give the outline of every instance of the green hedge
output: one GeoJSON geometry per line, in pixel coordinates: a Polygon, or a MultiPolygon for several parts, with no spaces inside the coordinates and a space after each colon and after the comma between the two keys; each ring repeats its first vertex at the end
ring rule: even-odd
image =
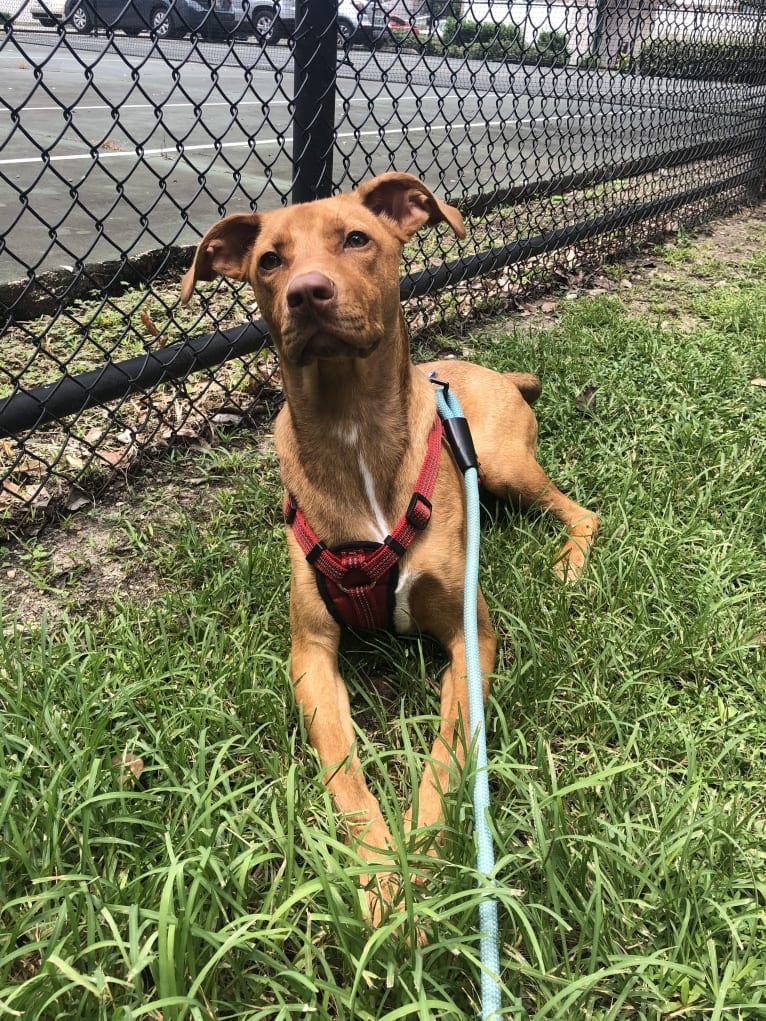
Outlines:
{"type": "Polygon", "coordinates": [[[521,28],[513,24],[498,25],[492,22],[479,23],[462,19],[448,18],[439,33],[431,36],[424,45],[425,52],[434,55],[445,55],[480,60],[552,66],[563,66],[567,62],[569,54],[566,34],[559,32],[545,31],[540,33],[533,44],[526,46],[521,28]]]}
{"type": "Polygon", "coordinates": [[[644,45],[639,53],[627,61],[625,69],[630,73],[644,76],[737,82],[753,84],[766,82],[766,46],[761,42],[756,45],[750,42],[728,43],[709,41],[657,40],[644,45]]]}

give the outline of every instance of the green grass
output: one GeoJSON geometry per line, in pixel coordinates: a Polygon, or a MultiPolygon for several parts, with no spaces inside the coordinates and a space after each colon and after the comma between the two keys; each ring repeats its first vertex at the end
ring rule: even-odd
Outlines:
{"type": "MultiPolygon", "coordinates": [[[[766,581],[764,457],[766,392],[749,381],[766,375],[766,295],[762,258],[727,268],[727,285],[675,293],[684,323],[667,322],[670,280],[695,266],[688,249],[644,295],[643,316],[613,296],[572,301],[555,327],[533,334],[482,329],[472,340],[476,356],[489,365],[537,370],[542,376],[540,459],[558,483],[602,514],[602,531],[585,578],[564,589],[549,574],[560,540],[551,521],[494,508],[486,513],[481,575],[501,644],[487,718],[506,1013],[545,1019],[766,1019],[766,581]],[[587,384],[597,387],[595,413],[578,413],[574,398],[587,384]]],[[[34,1019],[316,1019],[324,1021],[473,1018],[479,1001],[477,895],[468,780],[447,800],[446,840],[436,861],[400,854],[405,896],[400,910],[378,932],[369,932],[357,884],[361,863],[344,838],[293,708],[288,678],[287,560],[279,517],[279,490],[274,459],[245,448],[211,452],[192,469],[213,495],[183,511],[157,493],[115,519],[114,554],[161,580],[162,596],[130,600],[116,591],[99,609],[78,602],[77,580],[64,616],[33,626],[5,616],[0,659],[0,1016],[34,1019]],[[112,760],[128,751],[145,762],[139,781],[126,780],[112,760]],[[432,935],[424,947],[412,939],[416,924],[432,935]]],[[[439,703],[430,682],[442,667],[439,652],[426,642],[349,638],[343,656],[367,772],[395,832],[430,745],[439,703]]]]}

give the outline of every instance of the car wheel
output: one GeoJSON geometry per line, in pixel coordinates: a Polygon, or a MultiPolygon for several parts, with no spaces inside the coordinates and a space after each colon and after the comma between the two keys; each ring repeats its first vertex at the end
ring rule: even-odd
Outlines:
{"type": "Polygon", "coordinates": [[[276,13],[272,8],[264,7],[257,7],[249,14],[249,19],[252,26],[253,34],[259,41],[273,43],[277,42],[280,37],[279,26],[279,21],[276,17],[276,13]]]}
{"type": "Polygon", "coordinates": [[[88,34],[94,31],[94,20],[89,7],[84,3],[80,2],[75,4],[69,16],[71,23],[77,32],[81,34],[88,34]]]}
{"type": "Polygon", "coordinates": [[[338,48],[345,48],[351,45],[356,32],[356,27],[349,20],[339,17],[337,25],[337,33],[338,31],[337,44],[338,48]]]}
{"type": "Polygon", "coordinates": [[[160,38],[165,38],[173,35],[173,26],[171,22],[171,15],[169,10],[164,7],[157,7],[152,10],[150,17],[150,26],[152,34],[160,38]]]}

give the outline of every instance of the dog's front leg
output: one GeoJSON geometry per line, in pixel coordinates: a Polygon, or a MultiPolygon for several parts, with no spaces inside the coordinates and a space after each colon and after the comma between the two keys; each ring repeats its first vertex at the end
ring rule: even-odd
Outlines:
{"type": "Polygon", "coordinates": [[[297,705],[302,713],[309,739],[318,754],[326,783],[362,858],[371,865],[371,873],[360,878],[367,890],[368,908],[373,924],[379,924],[386,907],[394,900],[397,884],[390,872],[392,838],[378,802],[368,788],[358,755],[347,689],[337,667],[338,640],[328,636],[310,637],[293,628],[291,671],[297,705]]]}
{"type": "MultiPolygon", "coordinates": [[[[432,622],[430,631],[443,645],[449,656],[449,664],[443,675],[441,685],[441,722],[439,732],[424,770],[418,793],[418,801],[409,814],[409,823],[412,830],[436,826],[443,818],[443,798],[448,793],[457,770],[462,770],[470,736],[467,669],[464,632],[462,626],[445,629],[444,620],[461,620],[462,604],[457,604],[458,617],[445,613],[441,619],[441,628],[432,622]]],[[[497,641],[484,598],[480,590],[478,594],[478,618],[479,656],[483,681],[483,695],[485,702],[488,690],[488,675],[494,670],[497,641]]]]}
{"type": "Polygon", "coordinates": [[[292,673],[296,700],[304,719],[309,739],[317,752],[324,772],[324,779],[333,796],[336,806],[354,837],[371,848],[384,849],[391,844],[391,836],[377,801],[368,788],[357,753],[347,689],[337,669],[335,657],[323,643],[293,642],[292,673]]]}

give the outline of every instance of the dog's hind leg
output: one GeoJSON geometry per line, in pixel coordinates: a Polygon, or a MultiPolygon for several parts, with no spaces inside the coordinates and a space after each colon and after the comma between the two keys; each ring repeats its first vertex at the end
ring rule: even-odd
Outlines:
{"type": "Polygon", "coordinates": [[[483,486],[494,495],[526,509],[535,508],[552,513],[565,527],[568,537],[553,566],[553,570],[562,581],[573,581],[581,571],[598,529],[599,519],[597,515],[573,501],[558,489],[537,461],[528,443],[517,442],[504,445],[500,456],[496,453],[481,464],[483,486]]]}

